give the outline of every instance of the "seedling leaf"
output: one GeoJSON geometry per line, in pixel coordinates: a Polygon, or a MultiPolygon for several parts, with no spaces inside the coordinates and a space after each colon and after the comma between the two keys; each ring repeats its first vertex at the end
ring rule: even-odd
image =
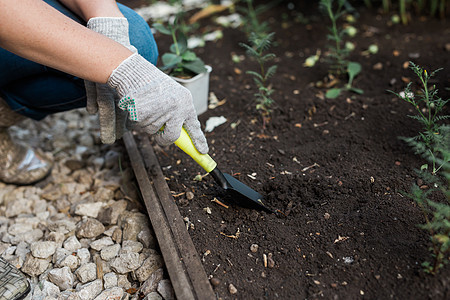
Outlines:
{"type": "Polygon", "coordinates": [[[351,87],[349,90],[355,93],[359,94],[363,94],[364,92],[362,89],[351,87]]]}
{"type": "Polygon", "coordinates": [[[197,74],[199,74],[205,72],[206,70],[203,63],[199,60],[196,60],[191,62],[185,63],[183,65],[184,68],[189,70],[197,74]]]}
{"type": "Polygon", "coordinates": [[[195,53],[191,51],[190,52],[189,50],[184,53],[183,52],[182,59],[185,61],[193,61],[197,59],[197,57],[195,53]]]}
{"type": "Polygon", "coordinates": [[[362,68],[360,64],[356,62],[349,62],[347,68],[348,73],[351,79],[352,81],[354,77],[360,73],[362,68]]]}
{"type": "Polygon", "coordinates": [[[341,89],[339,88],[332,88],[327,91],[325,96],[328,98],[332,99],[336,98],[340,95],[341,91],[341,89]]]}
{"type": "Polygon", "coordinates": [[[171,31],[162,24],[158,23],[154,23],[152,26],[154,29],[163,34],[170,35],[171,35],[171,31]]]}
{"type": "Polygon", "coordinates": [[[165,53],[162,57],[162,61],[165,67],[171,67],[179,63],[181,63],[182,60],[183,59],[175,54],[171,53],[165,53]]]}
{"type": "Polygon", "coordinates": [[[262,82],[263,78],[262,75],[254,71],[249,70],[249,71],[246,72],[246,73],[255,77],[261,80],[262,82]]]}

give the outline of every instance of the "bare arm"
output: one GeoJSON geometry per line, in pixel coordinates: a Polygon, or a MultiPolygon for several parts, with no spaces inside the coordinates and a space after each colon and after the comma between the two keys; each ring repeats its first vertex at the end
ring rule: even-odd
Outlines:
{"type": "Polygon", "coordinates": [[[0,0],[0,47],[33,61],[37,62],[90,81],[105,83],[112,72],[123,60],[133,54],[130,50],[102,35],[88,29],[65,16],[41,0],[0,0]]]}
{"type": "Polygon", "coordinates": [[[110,0],[59,0],[64,4],[72,11],[76,14],[81,17],[86,21],[93,17],[123,17],[123,16],[118,7],[116,1],[110,0]]]}

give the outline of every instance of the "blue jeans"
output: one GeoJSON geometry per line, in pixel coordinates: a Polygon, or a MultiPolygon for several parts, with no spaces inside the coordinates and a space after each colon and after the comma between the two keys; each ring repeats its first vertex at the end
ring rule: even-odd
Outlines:
{"type": "MultiPolygon", "coordinates": [[[[13,110],[23,115],[36,120],[40,120],[51,114],[77,108],[86,107],[86,94],[83,80],[73,76],[22,58],[12,53],[0,48],[0,97],[4,99],[13,110]]],[[[157,46],[148,24],[133,10],[123,5],[117,4],[124,16],[128,19],[130,40],[131,44],[136,47],[141,55],[154,64],[156,64],[158,56],[157,46]]],[[[48,4],[52,6],[62,13],[81,24],[85,25],[85,22],[56,0],[45,0],[48,4]]]]}

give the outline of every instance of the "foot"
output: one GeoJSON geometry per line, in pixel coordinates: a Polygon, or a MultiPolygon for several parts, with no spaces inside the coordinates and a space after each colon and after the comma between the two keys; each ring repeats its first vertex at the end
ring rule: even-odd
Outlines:
{"type": "Polygon", "coordinates": [[[17,300],[22,299],[29,293],[30,289],[30,285],[28,281],[24,275],[17,269],[12,265],[0,257],[0,300],[17,300]]]}
{"type": "Polygon", "coordinates": [[[43,179],[50,173],[52,166],[52,162],[39,151],[34,150],[27,146],[16,143],[12,141],[6,129],[0,129],[0,163],[3,167],[0,171],[0,181],[7,183],[21,185],[30,185],[43,179]]]}

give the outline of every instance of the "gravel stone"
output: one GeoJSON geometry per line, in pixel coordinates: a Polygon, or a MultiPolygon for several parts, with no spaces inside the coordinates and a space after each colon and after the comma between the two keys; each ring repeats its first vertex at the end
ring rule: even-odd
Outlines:
{"type": "Polygon", "coordinates": [[[140,291],[144,294],[151,294],[149,293],[154,292],[157,290],[158,284],[163,278],[164,274],[164,270],[161,268],[151,274],[146,281],[142,284],[141,289],[140,291]]]}
{"type": "Polygon", "coordinates": [[[109,272],[109,273],[104,274],[103,278],[104,286],[105,289],[110,289],[108,288],[116,287],[118,284],[118,279],[117,275],[113,272],[109,272]]]}
{"type": "Polygon", "coordinates": [[[130,252],[134,252],[138,253],[142,251],[143,247],[142,243],[136,241],[128,240],[124,240],[122,243],[122,247],[120,252],[123,253],[130,252]]]}
{"type": "Polygon", "coordinates": [[[35,258],[41,258],[45,259],[48,258],[54,254],[56,250],[57,246],[55,242],[51,241],[40,241],[32,243],[31,246],[31,252],[35,258]]]}
{"type": "Polygon", "coordinates": [[[123,295],[124,295],[124,291],[122,288],[118,287],[112,287],[114,288],[107,289],[102,292],[101,293],[101,294],[97,296],[94,300],[103,300],[122,299],[123,295]]]}
{"type": "Polygon", "coordinates": [[[98,215],[98,220],[104,224],[107,225],[117,224],[118,219],[121,213],[125,211],[128,203],[124,200],[118,200],[106,206],[101,210],[100,211],[98,215]]]}
{"type": "Polygon", "coordinates": [[[77,256],[79,257],[80,261],[80,265],[84,265],[90,262],[91,256],[89,250],[86,248],[82,248],[77,251],[77,256]]]}
{"type": "Polygon", "coordinates": [[[95,280],[97,277],[97,268],[95,263],[92,262],[87,264],[83,265],[75,271],[75,274],[80,282],[82,283],[86,283],[95,280]]]}
{"type": "Polygon", "coordinates": [[[66,219],[62,219],[64,220],[59,220],[49,224],[48,225],[49,230],[58,232],[64,234],[68,234],[72,232],[76,229],[76,224],[74,221],[66,219]]]}
{"type": "Polygon", "coordinates": [[[69,251],[75,252],[82,247],[80,242],[79,241],[76,236],[70,236],[64,241],[63,246],[63,247],[69,251]]]}
{"type": "Polygon", "coordinates": [[[111,226],[106,230],[105,231],[103,234],[106,236],[112,237],[113,234],[115,230],[119,228],[117,225],[112,225],[114,226],[111,226]]]}
{"type": "Polygon", "coordinates": [[[33,201],[28,199],[19,199],[10,202],[6,205],[5,216],[9,218],[14,217],[15,217],[21,214],[26,214],[30,212],[32,207],[33,201]]]}
{"type": "Polygon", "coordinates": [[[75,212],[75,214],[88,217],[97,218],[98,214],[100,210],[104,205],[105,204],[101,202],[97,202],[91,203],[87,202],[85,203],[81,203],[76,205],[75,212]]]}
{"type": "Polygon", "coordinates": [[[77,294],[80,299],[87,300],[95,299],[102,291],[102,281],[99,279],[93,281],[80,286],[77,289],[77,294]]]}
{"type": "Polygon", "coordinates": [[[104,237],[102,238],[97,240],[91,243],[90,246],[93,249],[97,251],[100,251],[104,248],[108,246],[110,246],[114,244],[113,240],[109,237],[104,237]]]}
{"type": "Polygon", "coordinates": [[[137,241],[137,236],[141,230],[142,231],[145,228],[150,226],[147,216],[141,213],[129,213],[127,214],[123,213],[121,223],[123,224],[122,229],[123,230],[122,237],[123,240],[130,240],[137,241]]]}
{"type": "Polygon", "coordinates": [[[8,232],[9,234],[14,236],[21,235],[25,234],[25,233],[33,230],[33,228],[31,224],[17,223],[12,225],[8,228],[8,232]]]}
{"type": "Polygon", "coordinates": [[[148,227],[149,228],[144,228],[143,230],[139,232],[137,237],[138,241],[142,243],[145,248],[155,249],[157,246],[157,242],[155,237],[155,233],[148,227]]]}
{"type": "Polygon", "coordinates": [[[77,269],[80,265],[80,260],[77,256],[73,255],[68,255],[64,257],[64,258],[57,262],[58,263],[54,266],[61,267],[68,267],[73,271],[77,269]]]}
{"type": "Polygon", "coordinates": [[[164,279],[159,282],[157,290],[160,295],[166,300],[175,300],[175,294],[172,285],[170,281],[166,279],[164,279]]]}
{"type": "Polygon", "coordinates": [[[123,233],[121,229],[120,228],[116,228],[113,233],[112,236],[112,240],[116,242],[117,243],[121,243],[122,241],[122,233],[123,233]]]}
{"type": "Polygon", "coordinates": [[[131,284],[129,280],[128,281],[128,276],[123,274],[118,274],[117,277],[117,285],[122,288],[127,289],[131,288],[132,285],[131,284]]]}
{"type": "Polygon", "coordinates": [[[41,274],[46,270],[50,263],[50,259],[43,259],[34,257],[33,255],[29,253],[26,257],[25,261],[21,269],[22,271],[23,272],[33,277],[37,276],[41,274]]]}
{"type": "Polygon", "coordinates": [[[105,228],[103,224],[97,220],[91,218],[87,218],[83,220],[78,224],[77,225],[76,236],[79,238],[94,238],[98,236],[104,232],[105,228]]]}
{"type": "Polygon", "coordinates": [[[155,254],[151,254],[148,258],[144,260],[143,264],[135,271],[135,274],[139,282],[143,282],[147,280],[154,272],[163,267],[164,263],[163,258],[159,255],[155,254]]]}
{"type": "Polygon", "coordinates": [[[64,267],[62,268],[56,268],[49,271],[48,276],[49,281],[53,283],[59,287],[59,289],[63,291],[72,288],[74,283],[74,277],[69,267],[64,267]]]}
{"type": "Polygon", "coordinates": [[[139,254],[135,252],[125,252],[127,253],[122,253],[111,261],[111,268],[116,272],[120,274],[125,274],[129,272],[133,271],[139,268],[140,266],[139,254]]]}
{"type": "Polygon", "coordinates": [[[62,247],[65,237],[65,235],[63,233],[59,232],[53,232],[55,231],[51,232],[47,235],[47,240],[49,241],[53,241],[59,246],[57,247],[62,247]]]}
{"type": "Polygon", "coordinates": [[[39,284],[40,287],[34,289],[34,291],[32,299],[46,299],[44,300],[51,299],[57,299],[60,293],[60,289],[54,284],[46,280],[45,280],[39,284]]]}
{"type": "Polygon", "coordinates": [[[101,258],[106,261],[109,261],[118,255],[121,247],[119,244],[113,244],[115,245],[108,246],[102,249],[100,253],[101,258]]]}

